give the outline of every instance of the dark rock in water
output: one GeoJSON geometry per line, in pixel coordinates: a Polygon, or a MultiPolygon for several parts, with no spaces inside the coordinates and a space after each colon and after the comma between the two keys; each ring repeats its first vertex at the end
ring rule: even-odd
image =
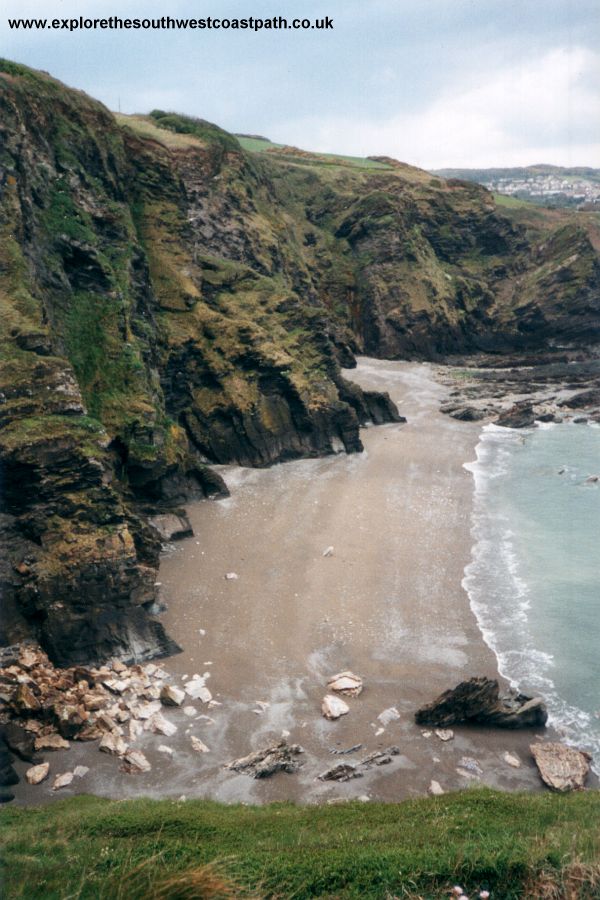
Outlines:
{"type": "Polygon", "coordinates": [[[500,414],[496,419],[495,424],[501,426],[511,428],[521,428],[533,426],[537,417],[532,406],[528,401],[516,404],[508,410],[500,414]]]}
{"type": "Polygon", "coordinates": [[[559,406],[574,409],[584,408],[590,406],[597,406],[600,402],[600,388],[592,388],[578,393],[569,398],[563,400],[558,404],[559,406]]]}
{"type": "Polygon", "coordinates": [[[153,516],[148,519],[149,524],[158,532],[162,541],[168,542],[193,536],[193,529],[184,510],[179,510],[176,512],[166,513],[153,516]]]}
{"type": "Polygon", "coordinates": [[[547,786],[560,793],[583,789],[589,771],[592,758],[589,753],[565,745],[557,742],[531,744],[530,749],[539,771],[540,776],[547,786]]]}
{"type": "Polygon", "coordinates": [[[415,715],[416,724],[431,725],[445,728],[450,725],[468,722],[507,728],[519,728],[544,726],[547,720],[547,710],[541,698],[532,698],[516,692],[509,692],[506,696],[500,697],[498,681],[484,677],[476,677],[461,683],[454,688],[443,693],[437,699],[418,710],[415,715]]]}
{"type": "MultiPolygon", "coordinates": [[[[463,406],[461,407],[455,408],[448,412],[451,417],[463,421],[479,421],[487,416],[486,410],[470,406],[463,406]]],[[[445,412],[446,410],[442,408],[441,411],[445,412]]]]}
{"type": "Polygon", "coordinates": [[[585,416],[578,416],[573,418],[573,423],[576,424],[587,424],[589,419],[585,416]]]}

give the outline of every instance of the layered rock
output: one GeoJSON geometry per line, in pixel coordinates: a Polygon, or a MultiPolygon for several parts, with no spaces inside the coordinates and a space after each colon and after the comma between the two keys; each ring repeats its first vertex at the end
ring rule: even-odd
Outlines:
{"type": "Polygon", "coordinates": [[[417,724],[438,726],[444,728],[450,725],[462,723],[475,723],[506,728],[520,728],[545,726],[547,719],[547,710],[541,698],[533,698],[514,690],[501,697],[497,680],[484,677],[474,677],[445,692],[415,713],[415,720],[417,724]]]}

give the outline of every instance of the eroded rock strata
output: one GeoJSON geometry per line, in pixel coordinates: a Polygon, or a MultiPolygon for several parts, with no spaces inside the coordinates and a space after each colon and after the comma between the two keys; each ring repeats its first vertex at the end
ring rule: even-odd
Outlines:
{"type": "Polygon", "coordinates": [[[0,301],[2,312],[0,384],[0,580],[5,644],[33,636],[59,665],[118,657],[132,661],[177,650],[150,611],[156,608],[156,577],[161,536],[147,517],[170,514],[190,497],[222,495],[227,489],[210,462],[263,466],[296,457],[361,451],[359,424],[402,420],[388,395],[362,391],[343,379],[340,366],[352,367],[357,350],[379,356],[442,359],[449,353],[536,352],[550,344],[585,353],[600,330],[598,237],[592,216],[504,216],[483,187],[441,179],[389,159],[369,160],[367,166],[275,146],[260,154],[245,151],[235,137],[208,123],[158,111],[149,116],[123,117],[44,74],[0,61],[0,301]]]}

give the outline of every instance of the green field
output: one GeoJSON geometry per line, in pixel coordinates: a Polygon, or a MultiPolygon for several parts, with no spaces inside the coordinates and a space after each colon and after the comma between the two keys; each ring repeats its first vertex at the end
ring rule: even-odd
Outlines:
{"type": "Polygon", "coordinates": [[[33,809],[5,808],[1,815],[0,843],[4,900],[52,900],[56,898],[207,898],[244,896],[282,898],[442,898],[458,883],[472,900],[481,889],[490,891],[492,900],[522,897],[571,900],[600,897],[600,792],[590,791],[567,796],[502,794],[480,788],[462,793],[395,804],[344,803],[340,805],[303,807],[281,804],[259,807],[227,806],[205,801],[108,801],[90,797],[78,797],[33,809]]]}

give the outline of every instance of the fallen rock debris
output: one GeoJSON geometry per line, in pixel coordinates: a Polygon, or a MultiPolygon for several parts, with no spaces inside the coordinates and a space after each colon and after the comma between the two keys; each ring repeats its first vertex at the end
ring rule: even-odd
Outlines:
{"type": "Polygon", "coordinates": [[[210,750],[204,742],[195,736],[191,736],[190,740],[191,740],[192,747],[196,752],[205,753],[211,752],[210,750]]]}
{"type": "MultiPolygon", "coordinates": [[[[0,670],[0,693],[5,702],[1,723],[1,742],[6,748],[7,762],[1,778],[2,784],[17,783],[19,779],[10,764],[10,752],[33,764],[24,777],[33,785],[45,780],[50,767],[36,753],[70,749],[71,741],[98,741],[98,749],[122,760],[122,770],[128,772],[148,771],[151,765],[143,754],[129,747],[144,731],[172,737],[178,727],[162,714],[169,708],[181,707],[187,695],[217,706],[204,682],[210,675],[195,675],[186,685],[186,691],[167,682],[168,673],[154,663],[127,665],[119,660],[96,667],[73,666],[65,669],[56,668],[38,646],[26,643],[3,655],[0,670]]],[[[74,773],[66,772],[56,776],[52,789],[57,790],[71,783],[74,773]]],[[[88,767],[78,766],[75,770],[76,778],[87,774],[88,767]]],[[[197,715],[196,707],[185,707],[186,714],[197,715]]]]}
{"type": "Polygon", "coordinates": [[[32,767],[26,771],[25,776],[28,783],[32,785],[36,785],[42,782],[49,776],[50,764],[46,762],[32,767]]]}
{"type": "Polygon", "coordinates": [[[549,788],[560,793],[583,789],[587,777],[590,770],[591,755],[585,751],[572,748],[558,742],[548,742],[529,745],[530,749],[542,779],[549,788]]]}
{"type": "Polygon", "coordinates": [[[385,750],[373,752],[357,763],[339,763],[317,776],[320,781],[346,781],[357,778],[363,777],[364,771],[369,769],[374,765],[379,766],[388,764],[392,762],[392,757],[400,754],[400,749],[396,746],[391,746],[385,750]]]}
{"type": "Polygon", "coordinates": [[[345,755],[350,754],[356,752],[364,746],[360,743],[345,749],[330,748],[329,752],[333,755],[345,755]]]}
{"type": "Polygon", "coordinates": [[[296,744],[288,744],[285,739],[276,744],[259,750],[229,763],[225,767],[226,769],[247,774],[255,778],[269,777],[278,772],[294,773],[301,767],[302,763],[297,757],[304,752],[303,748],[296,744]]]}
{"type": "Polygon", "coordinates": [[[356,697],[363,691],[363,681],[361,678],[350,671],[345,671],[330,677],[326,685],[330,691],[352,697],[356,697]]]}
{"type": "Polygon", "coordinates": [[[328,694],[323,699],[321,707],[322,715],[329,720],[335,720],[349,713],[350,708],[346,702],[340,698],[332,694],[328,694]]]}
{"type": "Polygon", "coordinates": [[[377,717],[377,718],[381,723],[384,728],[388,726],[392,721],[400,719],[400,714],[396,707],[391,707],[382,711],[377,717]]]}

